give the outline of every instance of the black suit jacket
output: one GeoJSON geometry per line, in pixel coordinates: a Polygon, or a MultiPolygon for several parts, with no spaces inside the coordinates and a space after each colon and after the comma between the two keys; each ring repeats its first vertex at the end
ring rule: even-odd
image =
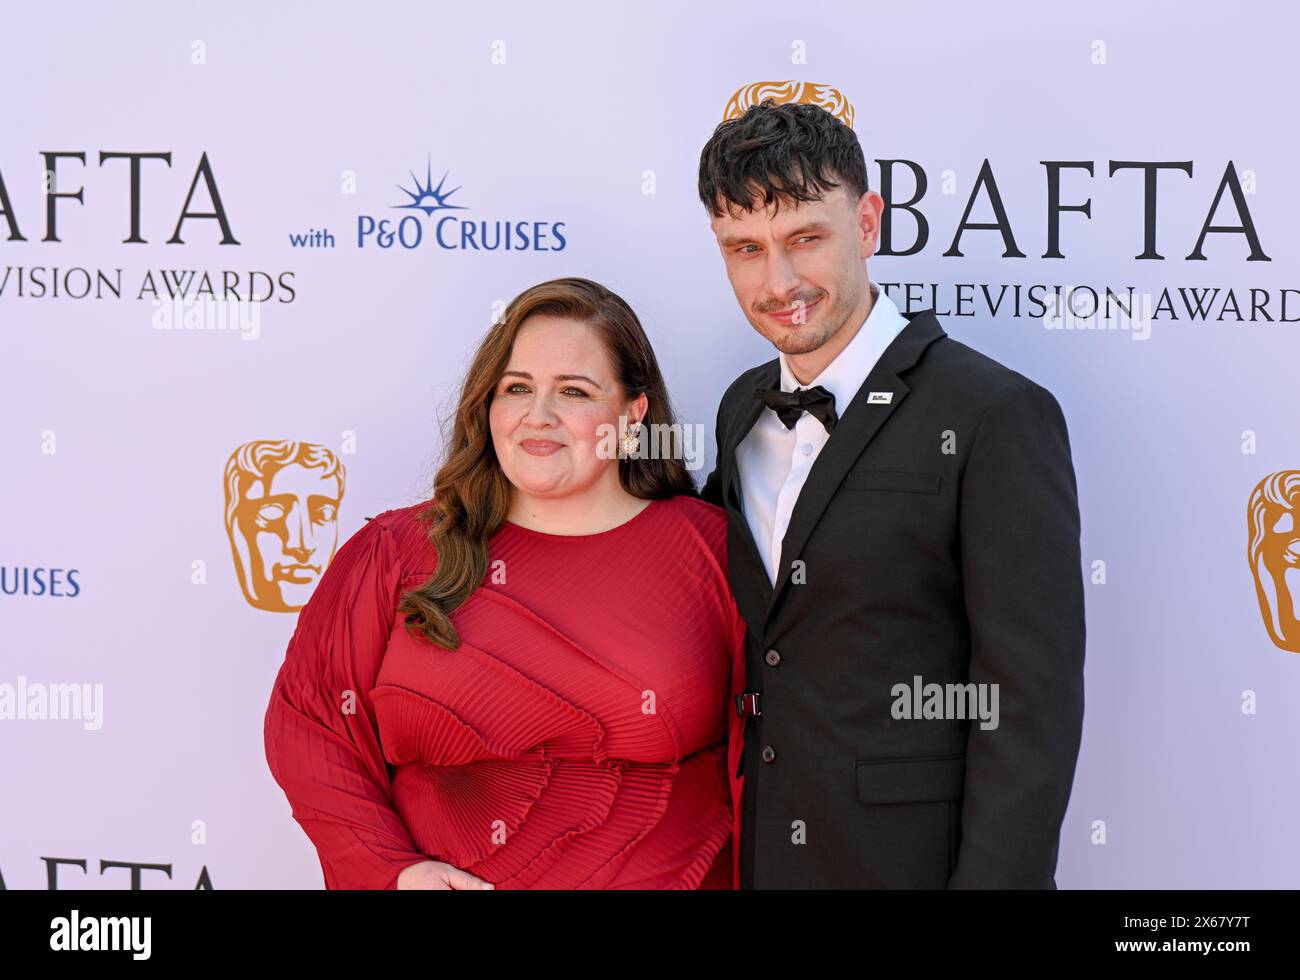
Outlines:
{"type": "Polygon", "coordinates": [[[1085,627],[1077,493],[1065,420],[1048,390],[946,335],[931,309],[913,314],[846,408],[808,475],[784,536],[777,584],[772,588],[743,514],[735,450],[763,410],[752,389],[780,387],[778,359],[741,374],[723,395],[717,422],[718,462],[701,495],[729,512],[729,575],[747,627],[747,689],[759,692],[759,712],[746,721],[740,883],[746,888],[952,887],[1053,889],[1060,828],[1070,793],[1082,730],[1085,627]],[[987,729],[951,704],[940,718],[901,718],[901,688],[931,685],[997,684],[998,725],[987,729]]]}

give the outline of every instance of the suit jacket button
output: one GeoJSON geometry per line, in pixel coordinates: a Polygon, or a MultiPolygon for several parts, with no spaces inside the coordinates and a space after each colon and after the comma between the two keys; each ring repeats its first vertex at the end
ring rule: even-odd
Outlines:
{"type": "Polygon", "coordinates": [[[781,657],[779,653],[776,649],[768,649],[765,654],[765,661],[770,666],[777,666],[781,661],[781,657]]]}
{"type": "Polygon", "coordinates": [[[763,747],[761,754],[762,760],[766,763],[771,763],[775,758],[776,753],[772,746],[768,745],[763,747]]]}

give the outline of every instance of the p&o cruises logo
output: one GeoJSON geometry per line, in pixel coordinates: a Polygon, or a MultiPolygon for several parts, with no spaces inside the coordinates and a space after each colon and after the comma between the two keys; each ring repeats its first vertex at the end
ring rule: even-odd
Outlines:
{"type": "Polygon", "coordinates": [[[450,200],[462,187],[446,188],[448,172],[434,186],[430,157],[423,182],[411,171],[412,187],[398,186],[409,200],[391,206],[391,210],[409,212],[397,218],[362,214],[357,217],[357,248],[403,249],[434,248],[450,251],[562,251],[566,246],[563,221],[524,219],[479,218],[463,213],[470,210],[470,205],[450,200]]]}

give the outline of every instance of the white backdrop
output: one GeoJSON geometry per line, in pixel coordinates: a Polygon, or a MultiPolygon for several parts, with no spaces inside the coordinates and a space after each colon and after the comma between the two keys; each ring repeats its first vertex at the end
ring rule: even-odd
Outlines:
{"type": "MultiPolygon", "coordinates": [[[[598,279],[630,301],[654,342],[683,421],[711,432],[719,395],[738,372],[773,356],[739,311],[695,191],[699,152],[733,93],[752,82],[794,80],[835,86],[853,104],[874,190],[891,159],[896,203],[911,199],[921,169],[928,239],[914,254],[875,257],[867,268],[904,310],[937,306],[946,331],[1049,387],[1069,420],[1083,516],[1089,636],[1084,740],[1056,876],[1061,887],[1295,887],[1300,863],[1295,745],[1300,741],[1299,659],[1266,632],[1247,555],[1246,500],[1263,476],[1298,466],[1295,123],[1281,92],[1292,92],[1296,16],[1276,4],[1094,3],[1055,13],[1033,3],[567,5],[247,4],[81,4],[8,10],[0,72],[6,117],[0,132],[0,447],[4,478],[0,538],[0,764],[8,802],[0,829],[0,872],[9,888],[44,888],[59,858],[59,887],[128,888],[131,871],[103,862],[145,863],[144,888],[193,888],[206,871],[214,887],[319,887],[319,863],[263,761],[262,716],[295,616],[254,607],[241,588],[224,522],[223,472],[230,454],[253,440],[293,440],[328,447],[347,470],[337,521],[340,543],[371,515],[427,495],[445,417],[469,354],[500,307],[528,284],[566,274],[598,279]],[[1076,285],[1149,297],[1154,314],[1111,329],[1051,329],[1029,296],[1076,285]],[[199,329],[160,329],[169,282],[200,288],[205,272],[215,291],[264,300],[199,329]],[[463,222],[543,222],[546,250],[441,248],[435,225],[448,214],[463,222]],[[19,718],[47,684],[86,685],[79,718],[19,718]],[[1091,164],[1060,169],[1060,203],[1091,208],[1058,213],[1061,258],[1050,258],[1047,161],[1091,164]],[[969,223],[994,221],[993,185],[977,179],[986,160],[1019,258],[997,230],[967,229],[947,256],[973,194],[969,223]],[[458,211],[395,210],[430,172],[458,211]],[[421,245],[384,247],[358,230],[411,217],[421,245]],[[1192,165],[1160,170],[1150,199],[1142,171],[1111,162],[1192,165]],[[1149,205],[1160,259],[1140,257],[1149,205]],[[1200,259],[1189,259],[1205,224],[1253,229],[1206,233],[1200,259]],[[1210,303],[1208,319],[1188,316],[1192,288],[1210,303]],[[130,160],[112,154],[143,154],[134,196],[130,160]]],[[[914,214],[893,211],[895,252],[918,241],[914,214]]]]}

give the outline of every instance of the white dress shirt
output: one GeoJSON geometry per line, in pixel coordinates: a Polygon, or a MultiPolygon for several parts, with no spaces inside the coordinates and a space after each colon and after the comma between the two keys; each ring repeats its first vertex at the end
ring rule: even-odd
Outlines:
{"type": "MultiPolygon", "coordinates": [[[[758,551],[764,561],[770,579],[775,586],[783,539],[796,501],[811,468],[830,435],[816,417],[804,411],[792,429],[787,428],[773,409],[766,407],[736,449],[742,508],[758,551]]],[[[871,311],[851,341],[818,376],[802,386],[791,372],[784,353],[780,354],[780,389],[787,392],[822,385],[834,395],[836,414],[841,417],[886,348],[909,322],[876,283],[869,283],[874,299],[871,311]]]]}

